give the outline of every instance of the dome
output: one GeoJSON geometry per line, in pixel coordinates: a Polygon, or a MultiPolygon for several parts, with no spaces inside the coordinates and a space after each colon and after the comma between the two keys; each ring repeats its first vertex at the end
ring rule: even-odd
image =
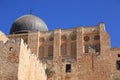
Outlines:
{"type": "Polygon", "coordinates": [[[36,16],[32,15],[25,15],[21,17],[16,20],[12,25],[11,29],[10,30],[10,34],[14,34],[15,32],[15,34],[20,33],[24,33],[32,31],[48,31],[47,25],[45,24],[43,20],[36,16]]]}

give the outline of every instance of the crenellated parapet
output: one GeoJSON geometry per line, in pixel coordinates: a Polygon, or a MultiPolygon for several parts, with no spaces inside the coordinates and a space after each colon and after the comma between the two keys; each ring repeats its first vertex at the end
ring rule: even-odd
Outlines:
{"type": "Polygon", "coordinates": [[[17,38],[19,39],[13,40],[15,39],[9,39],[4,42],[5,41],[0,41],[0,79],[3,80],[45,80],[47,79],[45,71],[46,67],[46,65],[41,62],[38,58],[37,55],[33,54],[29,46],[25,43],[23,39],[17,38]]]}
{"type": "Polygon", "coordinates": [[[46,65],[42,63],[34,53],[32,53],[28,45],[26,43],[25,44],[23,40],[21,40],[20,51],[19,62],[20,60],[19,64],[18,73],[18,80],[46,80],[47,78],[45,73],[46,65]]]}

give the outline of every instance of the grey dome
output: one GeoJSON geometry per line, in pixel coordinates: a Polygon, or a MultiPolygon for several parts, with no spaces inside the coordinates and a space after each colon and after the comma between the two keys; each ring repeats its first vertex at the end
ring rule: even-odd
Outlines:
{"type": "Polygon", "coordinates": [[[24,33],[32,31],[48,31],[47,25],[45,24],[43,20],[36,16],[32,15],[25,15],[21,17],[16,20],[12,25],[11,29],[10,30],[10,34],[17,33],[24,33]]]}

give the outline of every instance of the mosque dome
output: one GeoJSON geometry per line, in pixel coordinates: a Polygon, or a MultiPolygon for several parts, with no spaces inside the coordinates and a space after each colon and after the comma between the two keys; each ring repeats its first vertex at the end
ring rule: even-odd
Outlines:
{"type": "Polygon", "coordinates": [[[10,30],[10,34],[14,34],[15,32],[15,34],[20,33],[25,33],[33,31],[48,31],[48,30],[47,26],[43,20],[36,16],[32,15],[25,15],[23,16],[22,16],[15,21],[12,25],[11,29],[10,30]]]}

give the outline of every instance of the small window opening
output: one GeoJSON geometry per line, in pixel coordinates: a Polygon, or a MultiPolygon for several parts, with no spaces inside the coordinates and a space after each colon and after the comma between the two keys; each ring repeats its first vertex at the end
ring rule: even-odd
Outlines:
{"type": "Polygon", "coordinates": [[[84,42],[85,40],[86,42],[90,40],[91,39],[87,36],[85,36],[84,38],[84,42]]]}
{"type": "Polygon", "coordinates": [[[10,47],[9,50],[12,51],[13,49],[13,47],[10,47]]]}
{"type": "Polygon", "coordinates": [[[95,45],[95,50],[96,52],[100,52],[100,44],[96,44],[98,45],[95,45]]]}
{"type": "Polygon", "coordinates": [[[120,60],[116,62],[117,70],[120,70],[120,60]]]}
{"type": "Polygon", "coordinates": [[[66,72],[71,72],[71,64],[66,64],[66,72]]]}
{"type": "Polygon", "coordinates": [[[120,57],[120,54],[118,54],[118,57],[120,57]]]}

